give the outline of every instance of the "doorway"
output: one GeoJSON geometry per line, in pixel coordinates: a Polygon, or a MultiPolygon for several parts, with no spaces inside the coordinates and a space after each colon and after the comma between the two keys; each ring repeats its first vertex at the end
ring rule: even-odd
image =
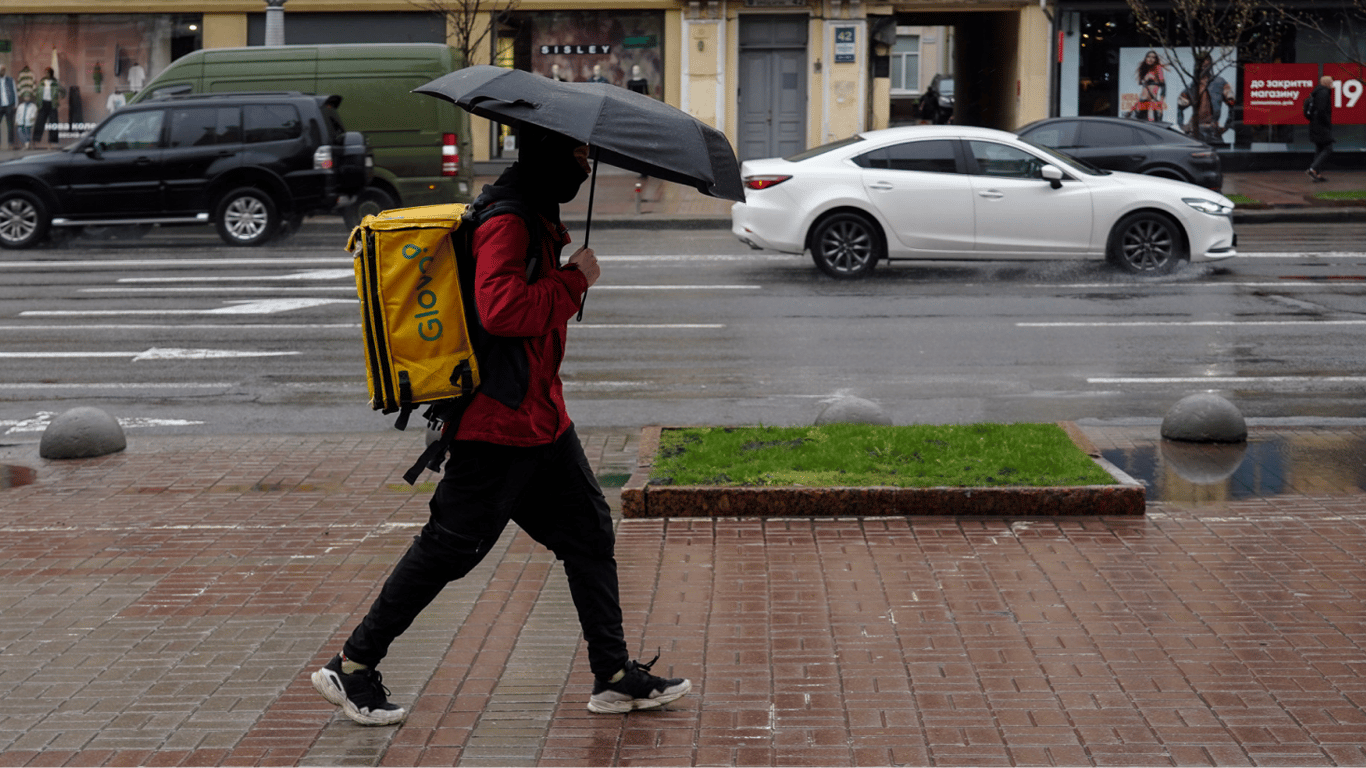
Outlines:
{"type": "Polygon", "coordinates": [[[805,15],[758,15],[742,17],[740,21],[738,115],[738,149],[741,160],[790,155],[806,149],[806,133],[808,34],[809,17],[805,15]]]}

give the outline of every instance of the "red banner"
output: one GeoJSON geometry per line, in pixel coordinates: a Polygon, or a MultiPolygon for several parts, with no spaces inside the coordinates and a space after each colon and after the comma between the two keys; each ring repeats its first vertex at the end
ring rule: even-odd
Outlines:
{"type": "MultiPolygon", "coordinates": [[[[1243,123],[1251,125],[1307,125],[1307,120],[1303,117],[1302,102],[1318,83],[1319,65],[1314,63],[1296,64],[1259,64],[1249,63],[1244,66],[1243,123]]],[[[1338,122],[1335,110],[1334,123],[1338,122]]]]}
{"type": "Polygon", "coordinates": [[[1363,94],[1363,84],[1366,80],[1362,65],[1349,63],[1330,63],[1324,65],[1324,74],[1334,77],[1333,94],[1333,106],[1332,121],[1334,125],[1345,125],[1366,124],[1366,94],[1363,94]]]}

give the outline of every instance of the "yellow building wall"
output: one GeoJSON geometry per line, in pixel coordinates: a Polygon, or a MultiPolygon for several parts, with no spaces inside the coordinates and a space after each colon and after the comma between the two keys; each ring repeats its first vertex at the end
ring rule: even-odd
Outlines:
{"type": "Polygon", "coordinates": [[[204,13],[202,35],[204,48],[220,48],[241,47],[247,45],[248,28],[247,15],[243,13],[204,13]]]}

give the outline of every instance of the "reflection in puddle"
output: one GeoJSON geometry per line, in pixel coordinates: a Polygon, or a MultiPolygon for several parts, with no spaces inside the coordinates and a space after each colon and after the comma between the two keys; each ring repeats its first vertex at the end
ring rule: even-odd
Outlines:
{"type": "Polygon", "coordinates": [[[0,490],[33,483],[35,479],[35,473],[33,469],[24,466],[0,464],[0,490]]]}
{"type": "Polygon", "coordinates": [[[1310,434],[1258,437],[1253,434],[1245,444],[1203,444],[1161,440],[1154,444],[1102,451],[1103,457],[1148,487],[1148,500],[1203,504],[1283,494],[1344,495],[1366,491],[1366,434],[1310,434]]]}

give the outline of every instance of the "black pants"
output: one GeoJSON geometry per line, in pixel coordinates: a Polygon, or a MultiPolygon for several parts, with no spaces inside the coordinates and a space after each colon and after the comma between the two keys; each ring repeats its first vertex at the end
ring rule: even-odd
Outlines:
{"type": "Polygon", "coordinates": [[[58,110],[52,101],[42,101],[39,106],[36,113],[33,137],[33,141],[41,141],[44,130],[48,131],[48,142],[55,145],[58,141],[58,132],[54,129],[48,129],[48,124],[57,122],[58,110]]]}
{"type": "Polygon", "coordinates": [[[1333,141],[1323,143],[1316,143],[1316,153],[1310,167],[1311,170],[1320,171],[1324,163],[1332,151],[1333,141]]]}
{"type": "Polygon", "coordinates": [[[447,584],[464,576],[482,560],[511,520],[561,559],[588,648],[591,669],[597,677],[609,677],[621,669],[629,659],[623,633],[611,513],[572,426],[559,440],[547,446],[520,448],[468,441],[454,443],[444,476],[430,503],[430,519],[391,573],[365,618],[354,630],[343,649],[347,659],[374,667],[385,657],[391,644],[447,584]]]}

